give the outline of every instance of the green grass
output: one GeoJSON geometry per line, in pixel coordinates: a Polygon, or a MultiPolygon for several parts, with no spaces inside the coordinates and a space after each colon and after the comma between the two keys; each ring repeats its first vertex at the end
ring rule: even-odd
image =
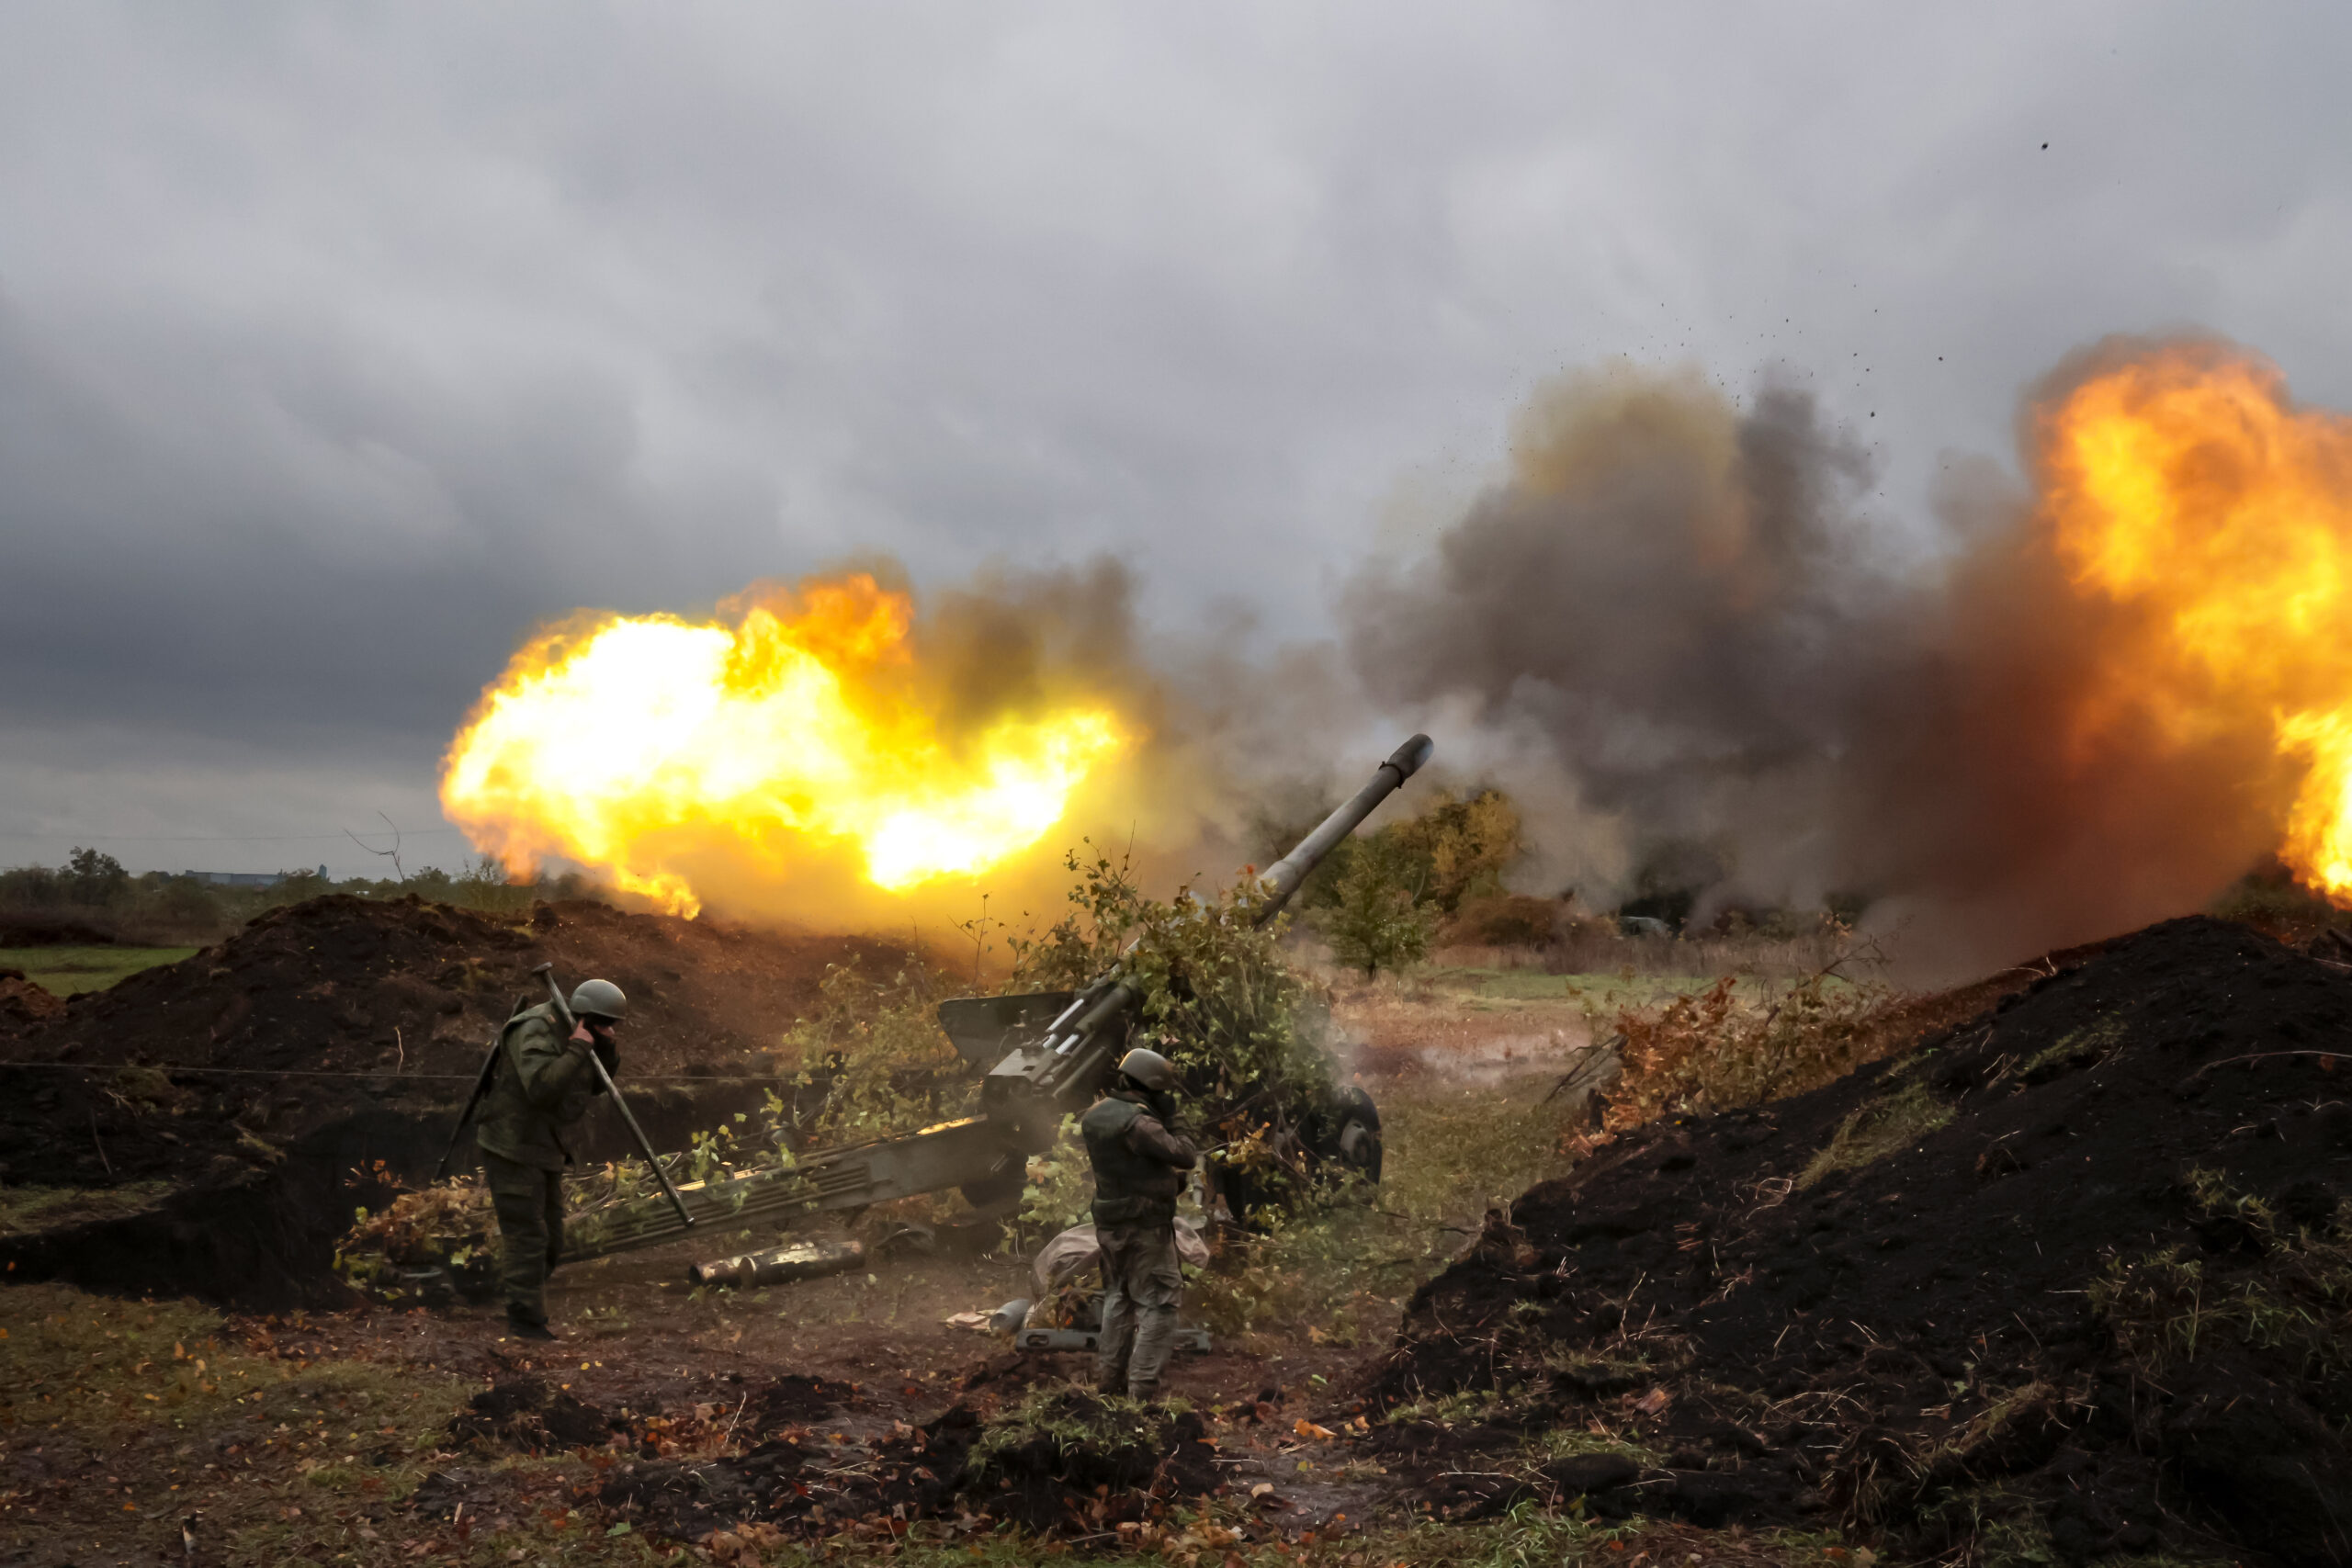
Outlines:
{"type": "MultiPolygon", "coordinates": [[[[1717,975],[1673,975],[1597,971],[1560,975],[1530,968],[1433,967],[1419,972],[1418,977],[1442,992],[1492,1002],[1570,1000],[1609,1009],[1652,1006],[1663,1000],[1701,992],[1716,982],[1717,975]]],[[[1742,973],[1735,980],[1734,994],[1745,1001],[1779,994],[1781,987],[1768,977],[1742,973]]],[[[1832,976],[1824,984],[1833,992],[1851,985],[1841,976],[1832,976]]]]}
{"type": "MultiPolygon", "coordinates": [[[[1717,976],[1680,976],[1638,975],[1628,977],[1621,973],[1583,973],[1550,978],[1562,985],[1565,994],[1592,1006],[1611,1010],[1623,1008],[1645,1008],[1671,998],[1696,994],[1716,983],[1717,976]]],[[[1757,976],[1742,976],[1734,982],[1733,994],[1743,998],[1764,996],[1771,987],[1757,976]]]]}
{"type": "Polygon", "coordinates": [[[1521,1085],[1505,1089],[1460,1089],[1442,1084],[1422,1094],[1391,1089],[1383,1104],[1384,1178],[1379,1206],[1427,1221],[1479,1216],[1487,1208],[1512,1201],[1535,1181],[1566,1169],[1557,1143],[1569,1111],[1559,1103],[1547,1103],[1521,1085]]]}
{"type": "Polygon", "coordinates": [[[2071,1032],[2017,1066],[2014,1070],[2021,1077],[2032,1082],[2035,1075],[2055,1066],[2087,1065],[2104,1058],[2120,1043],[2126,1032],[2120,1020],[2109,1018],[2071,1032]]]}
{"type": "MultiPolygon", "coordinates": [[[[1612,1006],[1645,1005],[1665,998],[1692,993],[1713,983],[1714,976],[1598,973],[1557,974],[1533,968],[1491,968],[1463,966],[1433,966],[1416,971],[1415,978],[1447,995],[1505,1002],[1557,1000],[1605,1002],[1612,1006]]],[[[1738,984],[1739,990],[1762,989],[1760,981],[1744,976],[1738,984]]]]}
{"type": "Polygon", "coordinates": [[[1452,995],[1467,995],[1488,999],[1522,1000],[1565,999],[1570,992],[1562,976],[1533,968],[1490,968],[1445,966],[1424,969],[1416,976],[1434,987],[1452,995]]]}
{"type": "Polygon", "coordinates": [[[1123,1397],[1092,1396],[1047,1384],[1034,1388],[1020,1403],[991,1416],[968,1457],[975,1467],[989,1467],[1004,1455],[1041,1437],[1050,1440],[1058,1453],[1067,1454],[1087,1447],[1099,1450],[1149,1445],[1158,1439],[1169,1417],[1193,1408],[1182,1398],[1170,1398],[1159,1408],[1123,1397]]]}
{"type": "Polygon", "coordinates": [[[0,968],[20,968],[31,981],[60,996],[107,988],[131,975],[154,966],[178,962],[200,951],[196,947],[49,946],[24,948],[0,948],[0,968]]]}
{"type": "Polygon", "coordinates": [[[56,1284],[6,1287],[0,1305],[0,1443],[17,1452],[46,1447],[62,1455],[102,1455],[113,1477],[105,1488],[83,1484],[50,1495],[13,1494],[0,1522],[0,1540],[40,1561],[77,1556],[90,1541],[115,1541],[124,1554],[178,1554],[177,1526],[196,1497],[214,1560],[234,1562],[324,1561],[351,1548],[362,1506],[401,1497],[424,1474],[443,1427],[469,1388],[453,1376],[367,1361],[288,1361],[241,1345],[219,1314],[189,1303],[133,1303],[90,1296],[56,1284]]]}
{"type": "Polygon", "coordinates": [[[1954,1114],[1951,1107],[1932,1095],[1924,1085],[1914,1082],[1854,1111],[1840,1123],[1828,1145],[1816,1153],[1797,1179],[1798,1188],[1810,1188],[1835,1171],[1857,1168],[1899,1151],[1950,1123],[1954,1114]]]}
{"type": "Polygon", "coordinates": [[[2352,1244],[2341,1239],[2352,1209],[2339,1205],[2335,1223],[2317,1233],[2286,1225],[2267,1203],[2230,1187],[2219,1171],[2191,1168],[2183,1177],[2193,1212],[2201,1221],[2233,1220],[2254,1249],[2250,1265],[2244,1255],[2198,1256],[2177,1247],[2148,1255],[2112,1258],[2086,1294],[2124,1354],[2155,1378],[2177,1365],[2239,1347],[2270,1354],[2320,1375],[2341,1375],[2352,1359],[2352,1244]]]}

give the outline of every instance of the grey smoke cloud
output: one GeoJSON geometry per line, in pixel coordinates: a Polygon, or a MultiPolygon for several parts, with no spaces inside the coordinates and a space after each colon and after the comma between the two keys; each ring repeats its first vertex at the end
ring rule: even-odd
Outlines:
{"type": "MultiPolygon", "coordinates": [[[[1345,642],[1358,677],[1378,705],[1427,714],[1470,761],[1526,797],[1538,855],[1530,877],[1575,883],[1589,906],[1610,907],[1645,868],[1701,895],[1699,916],[1731,901],[1813,908],[1832,890],[1874,897],[1880,929],[1910,928],[1904,955],[1953,970],[2104,936],[2199,906],[2277,845],[2286,785],[2264,713],[2185,733],[2109,697],[2132,612],[2071,590],[2025,491],[1975,469],[1944,487],[1937,550],[1900,551],[1860,503],[1874,477],[1867,453],[1826,426],[1812,396],[1769,381],[1741,406],[1705,382],[1620,369],[1567,379],[1534,402],[1518,425],[1510,476],[1476,499],[1423,557],[1368,564],[1342,595],[1345,642]]],[[[2027,407],[2058,398],[2077,378],[2151,347],[2120,338],[2071,356],[2026,396],[2027,407]]]]}
{"type": "Polygon", "coordinates": [[[1712,779],[1802,765],[1844,740],[1841,694],[1870,601],[1852,501],[1872,474],[1867,453],[1823,429],[1812,397],[1769,385],[1746,415],[1694,376],[1666,381],[1624,370],[1565,382],[1521,417],[1512,480],[1484,494],[1438,542],[1431,563],[1374,566],[1349,586],[1343,610],[1359,673],[1378,698],[1413,704],[1463,692],[1477,699],[1474,717],[1507,726],[1531,722],[1555,737],[1600,807],[1637,810],[1663,824],[1696,812],[1712,779]]]}
{"type": "Polygon", "coordinates": [[[1858,704],[1877,669],[1915,657],[1908,636],[1891,642],[1887,609],[1899,580],[1871,559],[1874,541],[1855,505],[1874,477],[1867,452],[1826,428],[1812,395],[1768,382],[1745,412],[1695,374],[1666,378],[1624,367],[1563,380],[1520,417],[1510,478],[1478,498],[1422,559],[1375,561],[1350,584],[1341,604],[1356,673],[1378,703],[1444,711],[1475,749],[1499,736],[1505,749],[1486,764],[1522,791],[1553,772],[1575,782],[1574,795],[1538,815],[1539,877],[1583,879],[1583,897],[1607,906],[1644,857],[1675,843],[1719,844],[1747,876],[1812,885],[1757,889],[1759,894],[1818,897],[1837,870],[1824,830],[1832,769],[1860,740],[1858,704]]]}
{"type": "MultiPolygon", "coordinates": [[[[454,721],[532,625],[582,604],[684,609],[863,550],[895,553],[926,589],[958,584],[992,559],[1046,569],[1113,554],[1132,570],[1148,635],[1183,644],[1222,626],[1249,659],[1319,637],[1379,518],[1420,545],[1498,474],[1504,418],[1555,372],[1622,355],[1733,375],[1770,364],[1876,466],[1865,503],[1916,551],[1948,449],[2002,452],[2013,394],[2068,344],[2196,320],[2275,352],[2306,396],[2352,402],[2352,326],[2339,284],[2352,219],[2343,15],[2130,6],[1600,13],[1516,8],[669,7],[649,12],[418,5],[372,10],[89,4],[12,13],[0,53],[0,860],[47,858],[100,833],[296,832],[429,814],[434,767],[454,721]]],[[[1804,715],[1732,728],[1759,751],[1804,715]]]]}

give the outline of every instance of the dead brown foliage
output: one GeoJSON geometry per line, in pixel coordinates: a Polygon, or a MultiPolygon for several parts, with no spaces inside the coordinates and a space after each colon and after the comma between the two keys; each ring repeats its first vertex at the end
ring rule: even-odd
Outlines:
{"type": "Polygon", "coordinates": [[[1436,941],[1438,946],[1544,948],[1555,942],[1567,909],[1561,901],[1517,894],[1498,893],[1465,899],[1439,931],[1436,941]]]}
{"type": "Polygon", "coordinates": [[[66,1010],[65,1000],[28,979],[20,970],[0,968],[0,1023],[30,1024],[62,1015],[66,1010]]]}
{"type": "Polygon", "coordinates": [[[1899,1026],[1906,998],[1881,984],[1843,979],[1835,971],[1849,964],[1864,967],[1864,954],[1852,951],[1787,987],[1742,997],[1736,976],[1725,975],[1703,989],[1645,1006],[1624,1007],[1594,1024],[1597,1038],[1607,1029],[1619,1037],[1623,1074],[1611,1092],[1605,1127],[1621,1132],[1673,1112],[1710,1112],[1771,1100],[1820,1087],[1901,1046],[1912,1032],[1899,1026]]]}

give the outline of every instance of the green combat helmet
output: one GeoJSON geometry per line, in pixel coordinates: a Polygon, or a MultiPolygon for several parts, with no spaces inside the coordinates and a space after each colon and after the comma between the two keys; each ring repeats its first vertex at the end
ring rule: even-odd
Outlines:
{"type": "Polygon", "coordinates": [[[1118,1072],[1149,1090],[1161,1093],[1176,1093],[1181,1086],[1175,1069],[1166,1057],[1156,1052],[1146,1048],[1136,1048],[1127,1052],[1118,1063],[1118,1072]]]}
{"type": "Polygon", "coordinates": [[[616,985],[602,978],[592,978],[581,983],[573,991],[569,1000],[570,1010],[577,1021],[595,1018],[616,1021],[626,1016],[628,1005],[626,996],[616,985]]]}

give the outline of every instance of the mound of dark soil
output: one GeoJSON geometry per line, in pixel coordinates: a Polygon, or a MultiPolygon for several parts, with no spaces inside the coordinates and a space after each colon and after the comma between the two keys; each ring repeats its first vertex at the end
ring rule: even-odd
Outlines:
{"type": "MultiPolygon", "coordinates": [[[[251,1228],[286,1251],[288,1264],[263,1271],[266,1292],[225,1251],[218,1268],[200,1268],[201,1224],[142,1269],[132,1240],[102,1234],[0,1241],[17,1279],[61,1277],[97,1289],[154,1290],[276,1305],[300,1278],[327,1292],[331,1242],[383,1174],[415,1180],[433,1167],[495,1030],[518,999],[544,998],[531,967],[549,960],[566,985],[597,974],[621,984],[633,1004],[622,1038],[623,1083],[648,1134],[662,1147],[684,1146],[689,1131],[758,1102],[758,1085],[708,1085],[713,1077],[781,1071],[771,1052],[780,1032],[815,1002],[827,964],[858,960],[873,970],[902,961],[900,950],[856,937],[802,938],[622,911],[592,901],[539,905],[518,921],[419,901],[332,896],[267,912],[224,942],[12,1025],[0,998],[0,1184],[95,1190],[144,1182],[283,1197],[305,1216],[298,1235],[264,1215],[251,1228]],[[326,1215],[334,1230],[311,1237],[307,1216],[326,1215]]],[[[583,1159],[611,1158],[628,1148],[618,1119],[600,1104],[575,1148],[583,1159]]]]}
{"type": "Polygon", "coordinates": [[[1149,1499],[1207,1494],[1220,1485],[1214,1445],[1200,1416],[1189,1412],[1172,1416],[1156,1409],[1107,1403],[1091,1393],[1070,1389],[993,1424],[967,1463],[962,1483],[967,1501],[999,1518],[1012,1518],[1031,1528],[1088,1533],[1119,1522],[1142,1517],[1149,1499]]]}
{"type": "MultiPolygon", "coordinates": [[[[800,939],[620,911],[589,901],[537,906],[526,921],[508,922],[446,906],[333,896],[269,912],[219,946],[72,999],[62,1011],[0,1043],[0,1169],[6,1181],[96,1187],[137,1180],[197,1179],[224,1159],[250,1165],[358,1107],[398,1102],[437,1122],[461,1103],[489,1041],[518,998],[536,998],[532,966],[551,960],[567,984],[597,974],[621,984],[633,1003],[623,1038],[624,1082],[762,1071],[778,1032],[813,1002],[827,964],[897,962],[897,952],[857,938],[800,939]],[[14,1061],[87,1065],[88,1074],[7,1065],[14,1061]]],[[[350,1151],[399,1168],[429,1163],[439,1148],[428,1135],[415,1145],[350,1151]]],[[[660,1137],[659,1095],[639,1112],[660,1137]]]]}
{"type": "Polygon", "coordinates": [[[971,1447],[980,1430],[980,1417],[960,1404],[929,1425],[888,1436],[858,1450],[830,1444],[821,1438],[791,1431],[758,1444],[745,1454],[714,1460],[650,1461],[617,1466],[599,1493],[599,1501],[639,1529],[690,1540],[748,1524],[768,1524],[820,1534],[876,1515],[922,1518],[949,1511],[971,1447]]]}
{"type": "Polygon", "coordinates": [[[543,1001],[544,987],[529,971],[548,961],[566,986],[597,975],[618,983],[632,999],[623,1058],[632,1073],[739,1072],[813,1002],[827,964],[862,960],[870,969],[900,962],[900,950],[861,938],[799,938],[620,910],[587,900],[537,905],[526,919],[513,921],[416,899],[372,900],[337,894],[265,913],[223,943],[74,999],[65,1017],[36,1034],[0,1045],[0,1058],[39,1056],[73,1062],[375,1073],[470,1075],[492,1034],[517,1000],[543,1001]]]}
{"type": "Polygon", "coordinates": [[[812,1535],[831,1534],[862,1521],[896,1522],[970,1513],[1045,1531],[1092,1534],[1147,1515],[1155,1499],[1206,1494],[1219,1485],[1215,1450],[1198,1416],[1138,1412],[1073,1390],[1023,1414],[985,1424],[977,1410],[960,1403],[922,1427],[900,1427],[858,1449],[789,1430],[737,1458],[635,1463],[616,1469],[598,1500],[639,1529],[689,1540],[757,1525],[812,1535]]]}
{"type": "Polygon", "coordinates": [[[611,1418],[561,1388],[550,1389],[543,1380],[526,1376],[497,1383],[469,1399],[468,1409],[453,1418],[447,1430],[453,1446],[537,1454],[605,1444],[616,1432],[627,1432],[628,1422],[611,1418]]]}
{"type": "Polygon", "coordinates": [[[853,1383],[798,1374],[786,1374],[752,1392],[742,1406],[751,1431],[759,1432],[792,1424],[818,1421],[855,1402],[859,1389],[853,1383]]]}
{"type": "Polygon", "coordinates": [[[1619,1140],[1572,1178],[1534,1187],[1411,1303],[1401,1339],[1369,1392],[1379,1405],[1464,1390],[1503,1390],[1496,1422],[1607,1430],[1622,1451],[1574,1474],[1494,1477],[1446,1498],[1462,1512],[1569,1492],[1711,1523],[1831,1518],[1882,1534],[1904,1554],[1939,1554],[2002,1540],[2023,1554],[2071,1562],[2162,1546],[2189,1556],[2255,1555],[2294,1565],[2352,1562],[2352,1248],[2341,1200],[2352,1186],[2352,1064],[2331,1054],[2352,1038],[2352,971],[2297,953],[2242,926],[2191,918],[2125,937],[1905,1055],[1812,1093],[1747,1111],[1654,1125],[1619,1140]]]}

